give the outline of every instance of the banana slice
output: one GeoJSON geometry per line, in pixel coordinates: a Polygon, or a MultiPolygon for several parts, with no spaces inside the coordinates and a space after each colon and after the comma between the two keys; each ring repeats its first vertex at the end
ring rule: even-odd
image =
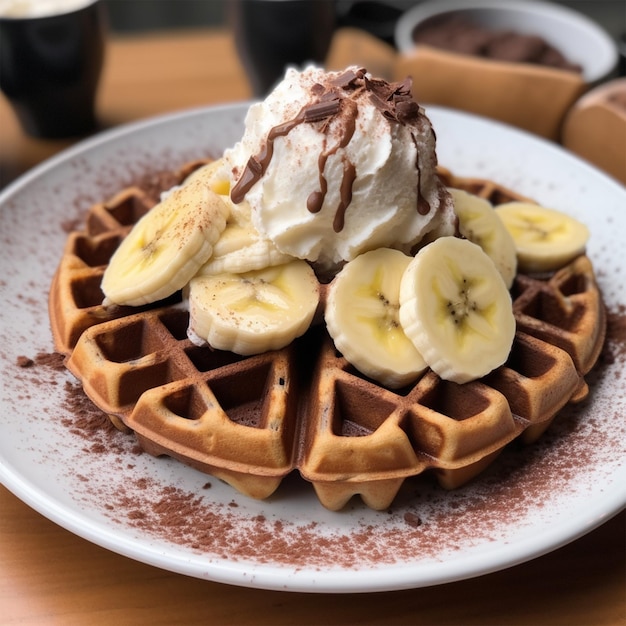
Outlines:
{"type": "Polygon", "coordinates": [[[202,275],[215,275],[225,273],[241,273],[287,263],[295,258],[278,250],[274,243],[259,233],[252,222],[250,205],[245,201],[238,204],[231,203],[230,198],[224,198],[230,208],[230,215],[227,221],[226,227],[214,247],[212,256],[198,272],[202,275]]]}
{"type": "Polygon", "coordinates": [[[486,200],[463,190],[450,188],[449,191],[453,199],[456,213],[459,219],[459,231],[463,236],[481,247],[494,262],[508,289],[512,286],[517,270],[517,260],[515,244],[511,235],[491,204],[486,200]]]}
{"type": "Polygon", "coordinates": [[[228,274],[197,276],[191,280],[189,288],[189,302],[190,320],[188,335],[195,342],[206,342],[214,348],[244,355],[251,355],[282,348],[304,333],[311,323],[319,302],[319,285],[313,270],[306,261],[294,260],[286,264],[240,274],[228,274]]]}
{"type": "Polygon", "coordinates": [[[512,236],[516,247],[519,269],[525,272],[539,272],[552,271],[560,268],[584,252],[589,238],[589,230],[585,225],[568,215],[556,210],[525,202],[509,202],[496,207],[497,213],[512,236]]]}
{"type": "Polygon", "coordinates": [[[185,185],[199,179],[209,186],[212,191],[219,195],[228,196],[230,191],[230,184],[227,164],[224,158],[219,158],[200,167],[188,176],[183,183],[185,185]]]}
{"type": "Polygon", "coordinates": [[[216,193],[220,194],[230,210],[225,229],[214,246],[211,257],[198,273],[202,275],[214,275],[224,273],[241,273],[290,262],[294,257],[281,252],[269,239],[262,236],[253,225],[250,205],[245,201],[238,204],[232,203],[229,196],[230,186],[226,161],[222,158],[201,167],[187,178],[185,184],[201,178],[216,193]]]}
{"type": "Polygon", "coordinates": [[[211,255],[215,243],[225,227],[229,209],[222,199],[209,188],[202,179],[199,178],[175,189],[138,221],[114,253],[104,274],[101,286],[105,296],[104,305],[112,304],[136,306],[163,299],[185,286],[211,255]]]}
{"type": "Polygon", "coordinates": [[[410,263],[403,275],[400,287],[400,307],[399,318],[405,332],[430,367],[443,379],[461,383],[480,378],[505,362],[510,352],[515,332],[515,322],[510,294],[494,263],[480,247],[468,240],[452,237],[441,237],[420,250],[410,263]]]}
{"type": "Polygon", "coordinates": [[[398,318],[400,280],[411,259],[400,251],[384,248],[380,248],[360,255],[345,265],[330,285],[325,313],[327,327],[336,347],[351,364],[364,374],[390,388],[399,388],[413,381],[426,369],[427,365],[413,344],[405,335],[398,318]]]}

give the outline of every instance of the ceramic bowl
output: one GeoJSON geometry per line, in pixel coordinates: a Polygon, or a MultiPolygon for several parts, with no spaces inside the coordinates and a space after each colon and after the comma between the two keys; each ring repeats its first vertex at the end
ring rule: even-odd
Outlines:
{"type": "Polygon", "coordinates": [[[423,102],[448,106],[500,120],[552,139],[558,139],[564,115],[577,99],[587,90],[612,76],[618,63],[617,45],[601,27],[579,12],[554,3],[510,0],[434,0],[421,3],[406,11],[399,19],[396,26],[395,39],[399,53],[395,70],[396,77],[413,76],[416,96],[423,102]],[[414,42],[414,30],[428,20],[446,15],[461,15],[492,30],[507,30],[539,36],[558,50],[571,62],[581,66],[581,73],[526,63],[507,62],[445,51],[414,42]]]}

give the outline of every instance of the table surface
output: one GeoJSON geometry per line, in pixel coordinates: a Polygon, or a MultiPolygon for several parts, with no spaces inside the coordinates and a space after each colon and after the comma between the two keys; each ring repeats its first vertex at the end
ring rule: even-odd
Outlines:
{"type": "MultiPolygon", "coordinates": [[[[626,515],[624,511],[589,534],[549,554],[506,570],[464,581],[424,589],[372,594],[323,595],[277,592],[235,587],[182,576],[134,561],[87,542],[41,516],[0,486],[0,624],[164,624],[423,624],[610,625],[626,624],[626,515]]],[[[102,128],[185,108],[248,99],[252,95],[228,31],[200,30],[111,37],[98,98],[98,113],[102,128]]],[[[42,141],[24,136],[4,97],[0,94],[0,188],[42,160],[71,145],[72,141],[42,141]]],[[[328,60],[328,67],[339,69],[351,63],[363,65],[379,76],[391,76],[394,50],[366,35],[345,29],[336,35],[328,60]]]]}

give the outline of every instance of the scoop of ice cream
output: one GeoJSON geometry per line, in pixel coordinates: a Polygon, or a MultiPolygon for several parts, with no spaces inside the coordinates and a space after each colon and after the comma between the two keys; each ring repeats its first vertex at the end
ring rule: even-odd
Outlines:
{"type": "Polygon", "coordinates": [[[451,235],[455,217],[451,198],[436,176],[435,134],[427,117],[412,97],[410,81],[391,83],[373,78],[362,69],[350,68],[344,72],[328,72],[311,66],[301,72],[289,68],[284,78],[264,101],[252,105],[247,115],[243,139],[224,155],[232,167],[233,179],[231,198],[236,203],[246,200],[251,204],[255,227],[285,253],[314,262],[321,268],[335,268],[366,250],[382,247],[410,248],[435,227],[451,235]]]}

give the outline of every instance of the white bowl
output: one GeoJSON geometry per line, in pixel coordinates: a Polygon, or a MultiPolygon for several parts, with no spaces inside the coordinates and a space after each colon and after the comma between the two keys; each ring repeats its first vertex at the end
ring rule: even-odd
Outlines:
{"type": "Polygon", "coordinates": [[[421,3],[406,11],[398,20],[395,32],[395,42],[400,53],[408,53],[416,46],[412,36],[415,28],[429,18],[451,12],[460,12],[493,29],[510,29],[523,34],[533,34],[541,37],[557,49],[570,61],[583,67],[583,77],[586,83],[594,84],[609,77],[615,70],[618,60],[618,50],[615,42],[600,26],[579,12],[553,3],[535,1],[499,0],[433,0],[421,3]]]}

